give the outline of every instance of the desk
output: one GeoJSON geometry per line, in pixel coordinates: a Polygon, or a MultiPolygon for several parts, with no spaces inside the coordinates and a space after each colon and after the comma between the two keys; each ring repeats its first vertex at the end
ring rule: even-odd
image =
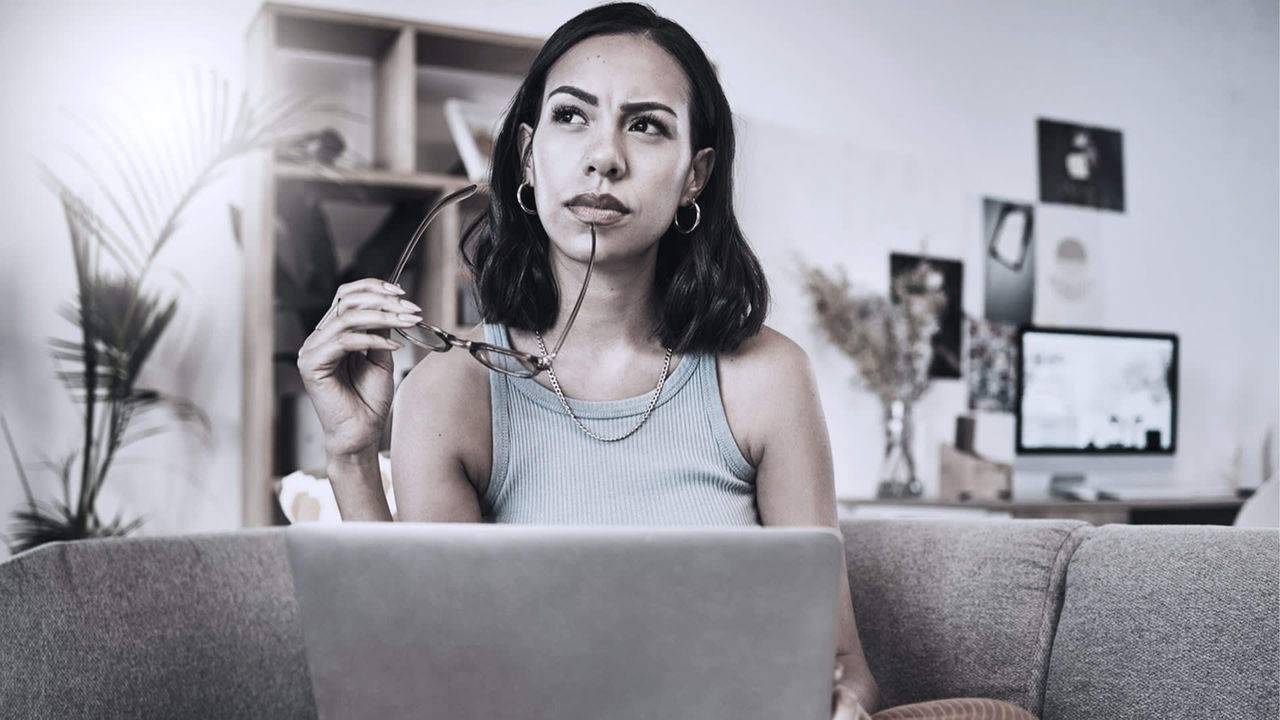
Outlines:
{"type": "Polygon", "coordinates": [[[848,498],[839,500],[841,515],[881,517],[906,516],[923,517],[958,517],[991,518],[995,517],[1077,519],[1098,525],[1111,523],[1132,524],[1186,524],[1231,525],[1244,499],[1233,496],[1214,496],[1189,498],[1084,501],[1049,498],[1010,501],[946,500],[923,498],[917,500],[848,498]]]}

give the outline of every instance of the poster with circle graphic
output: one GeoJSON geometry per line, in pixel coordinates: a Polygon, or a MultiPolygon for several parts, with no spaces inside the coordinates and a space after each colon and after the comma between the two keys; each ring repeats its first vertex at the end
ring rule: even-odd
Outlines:
{"type": "Polygon", "coordinates": [[[1103,267],[1099,214],[1091,210],[1059,206],[1041,205],[1037,217],[1038,252],[1035,284],[1034,323],[1038,325],[1094,327],[1104,324],[1103,267]]]}

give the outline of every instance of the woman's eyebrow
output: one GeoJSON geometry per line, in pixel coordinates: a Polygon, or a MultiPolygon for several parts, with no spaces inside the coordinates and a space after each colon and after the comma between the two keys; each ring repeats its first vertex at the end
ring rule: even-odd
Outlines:
{"type": "MultiPolygon", "coordinates": [[[[651,111],[662,111],[677,117],[679,116],[672,108],[665,104],[653,101],[640,101],[642,102],[625,103],[619,107],[625,113],[631,113],[651,111]]],[[[548,98],[560,93],[568,94],[594,107],[599,105],[599,100],[597,96],[574,86],[562,85],[548,93],[548,98]]]]}
{"type": "Polygon", "coordinates": [[[579,88],[567,85],[562,85],[548,93],[548,97],[554,96],[555,94],[562,93],[568,94],[592,106],[598,106],[598,97],[579,88]]]}
{"type": "Polygon", "coordinates": [[[648,101],[643,102],[625,103],[619,107],[623,112],[628,114],[640,112],[657,111],[662,111],[678,117],[677,113],[673,109],[666,105],[658,102],[648,101]]]}

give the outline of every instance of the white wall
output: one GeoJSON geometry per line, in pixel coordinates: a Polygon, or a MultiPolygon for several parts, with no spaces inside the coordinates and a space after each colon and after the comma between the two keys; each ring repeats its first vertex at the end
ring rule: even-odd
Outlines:
{"type": "MultiPolygon", "coordinates": [[[[703,0],[654,4],[688,27],[718,64],[741,130],[738,174],[740,219],[768,268],[776,297],[770,323],[803,343],[815,363],[835,446],[838,492],[846,496],[872,493],[880,432],[876,402],[852,385],[853,366],[818,337],[792,271],[797,253],[812,263],[842,263],[865,287],[884,289],[889,250],[917,252],[924,237],[932,254],[965,260],[965,309],[981,315],[980,209],[983,196],[1037,201],[1035,118],[1050,116],[1124,131],[1127,210],[1099,215],[1096,223],[1104,248],[1105,326],[1175,331],[1182,336],[1182,397],[1176,481],[1189,487],[1218,484],[1238,443],[1243,445],[1247,484],[1255,484],[1263,432],[1280,424],[1280,270],[1277,7],[1271,0],[1151,0],[1128,2],[916,1],[749,3],[703,0]]],[[[0,337],[4,337],[0,405],[26,460],[62,455],[75,447],[77,419],[49,366],[43,339],[69,330],[54,312],[73,290],[69,248],[56,200],[39,183],[29,158],[55,155],[58,142],[75,143],[57,109],[90,110],[125,88],[143,87],[185,66],[211,67],[236,80],[242,77],[242,34],[258,4],[252,0],[115,2],[10,0],[0,6],[0,93],[6,109],[0,121],[2,264],[0,271],[0,337]]],[[[193,286],[183,301],[183,330],[166,341],[150,383],[180,390],[202,404],[216,423],[209,449],[172,435],[135,453],[158,462],[114,477],[105,502],[148,517],[148,532],[229,528],[238,523],[239,258],[226,232],[225,205],[240,199],[233,179],[209,195],[166,258],[193,286]]],[[[583,6],[581,2],[444,2],[440,0],[323,1],[319,5],[543,36],[583,6]]],[[[937,463],[929,449],[950,438],[953,417],[964,409],[966,391],[957,381],[933,387],[921,408],[920,467],[931,486],[937,463]]],[[[0,464],[0,510],[7,514],[23,497],[8,460],[0,464]]]]}

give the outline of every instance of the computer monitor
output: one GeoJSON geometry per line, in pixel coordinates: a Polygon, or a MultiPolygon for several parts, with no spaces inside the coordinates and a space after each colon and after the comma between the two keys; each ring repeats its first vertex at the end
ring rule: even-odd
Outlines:
{"type": "Polygon", "coordinates": [[[1016,409],[1016,449],[1019,454],[1049,453],[1058,454],[1173,454],[1176,448],[1178,338],[1172,334],[1069,328],[1026,327],[1019,334],[1018,391],[1016,409]]]}
{"type": "Polygon", "coordinates": [[[1018,336],[1017,391],[1015,406],[1015,443],[1019,468],[1052,472],[1052,485],[1081,481],[1084,475],[1117,475],[1146,474],[1168,467],[1177,446],[1178,364],[1178,337],[1165,333],[1032,326],[1021,329],[1018,336]],[[1145,463],[1141,458],[1164,458],[1155,464],[1145,463]]]}

